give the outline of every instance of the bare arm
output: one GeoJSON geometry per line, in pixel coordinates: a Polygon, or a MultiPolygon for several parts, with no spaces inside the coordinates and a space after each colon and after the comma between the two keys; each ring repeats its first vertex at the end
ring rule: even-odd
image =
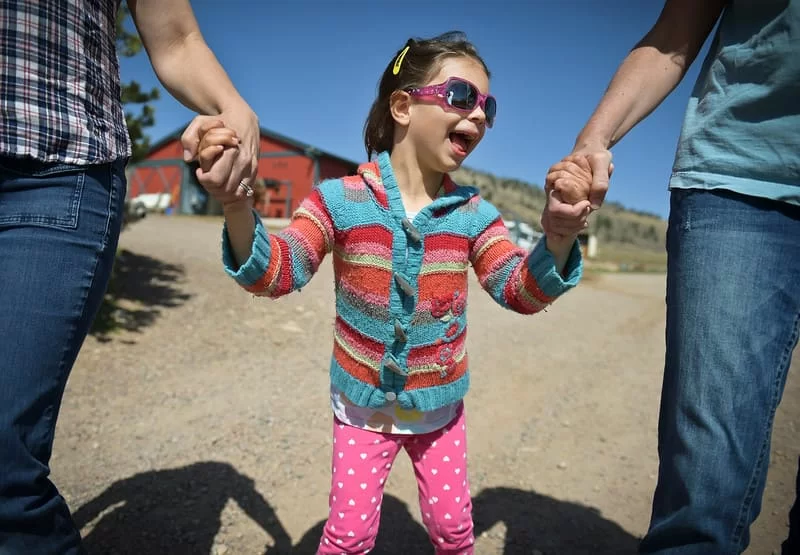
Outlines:
{"type": "Polygon", "coordinates": [[[188,0],[128,0],[130,11],[146,51],[157,76],[168,92],[184,105],[196,112],[209,115],[218,115],[230,107],[245,104],[216,58],[205,42],[188,0]]]}
{"type": "Polygon", "coordinates": [[[726,4],[726,0],[667,0],[657,21],[651,29],[633,49],[618,68],[599,104],[576,140],[576,149],[595,144],[609,149],[638,123],[653,111],[677,86],[696,57],[726,4]]]}
{"type": "MultiPolygon", "coordinates": [[[[188,0],[127,0],[133,19],[155,72],[160,81],[173,97],[189,108],[201,114],[218,117],[229,127],[235,130],[242,143],[226,188],[232,192],[236,192],[239,181],[252,179],[256,173],[260,138],[258,118],[236,89],[203,38],[188,0]]],[[[199,141],[198,127],[207,120],[196,118],[184,135],[185,159],[190,160],[196,156],[196,145],[199,141]]]]}
{"type": "MultiPolygon", "coordinates": [[[[722,12],[728,0],[666,0],[658,19],[650,30],[635,46],[618,68],[600,102],[577,138],[572,153],[586,157],[592,169],[591,189],[585,193],[594,209],[600,208],[606,195],[613,166],[609,149],[659,105],[679,83],[694,60],[722,12]]],[[[553,182],[546,182],[545,191],[556,191],[551,197],[551,211],[555,222],[567,208],[561,200],[561,188],[553,182]]]]}

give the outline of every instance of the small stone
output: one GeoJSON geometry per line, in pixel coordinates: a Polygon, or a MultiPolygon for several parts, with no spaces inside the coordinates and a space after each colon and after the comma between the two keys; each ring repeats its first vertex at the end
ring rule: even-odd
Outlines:
{"type": "Polygon", "coordinates": [[[94,449],[98,449],[99,448],[99,444],[98,442],[94,442],[92,445],[93,450],[94,449]]]}
{"type": "Polygon", "coordinates": [[[224,555],[228,552],[228,548],[225,544],[220,544],[216,546],[215,551],[215,555],[224,555]]]}
{"type": "Polygon", "coordinates": [[[557,468],[561,470],[563,470],[567,468],[567,463],[563,461],[559,463],[558,462],[557,468]]]}
{"type": "Polygon", "coordinates": [[[280,329],[292,333],[302,333],[303,329],[299,326],[292,320],[288,320],[280,326],[280,329]]]}

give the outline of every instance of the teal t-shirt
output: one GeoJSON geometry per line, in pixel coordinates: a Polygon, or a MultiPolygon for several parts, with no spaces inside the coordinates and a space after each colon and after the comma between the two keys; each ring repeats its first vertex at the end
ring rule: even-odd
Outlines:
{"type": "Polygon", "coordinates": [[[688,104],[669,188],[726,189],[748,195],[773,199],[800,205],[800,0],[731,0],[722,17],[688,104]]]}

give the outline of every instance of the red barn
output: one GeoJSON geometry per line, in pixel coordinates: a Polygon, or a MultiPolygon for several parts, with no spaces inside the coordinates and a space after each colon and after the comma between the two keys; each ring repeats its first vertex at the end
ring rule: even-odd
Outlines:
{"type": "MultiPolygon", "coordinates": [[[[265,217],[278,218],[288,218],[311,191],[312,187],[321,180],[340,177],[355,173],[357,163],[323,151],[312,146],[261,127],[260,155],[257,184],[260,190],[255,208],[265,217]]],[[[145,159],[130,167],[128,171],[128,195],[133,206],[139,205],[149,210],[158,210],[188,214],[204,214],[218,212],[218,208],[197,182],[194,173],[195,165],[188,165],[183,162],[180,140],[184,127],[166,137],[154,145],[145,159]]]]}

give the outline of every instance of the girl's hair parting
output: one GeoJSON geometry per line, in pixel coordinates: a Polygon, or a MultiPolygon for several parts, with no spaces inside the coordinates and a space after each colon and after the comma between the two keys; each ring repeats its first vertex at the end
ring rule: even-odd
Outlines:
{"type": "Polygon", "coordinates": [[[470,57],[480,63],[489,77],[490,72],[474,45],[468,41],[464,32],[452,31],[428,39],[410,38],[401,49],[396,52],[384,71],[380,80],[377,97],[371,107],[364,128],[364,142],[368,159],[375,153],[391,150],[393,144],[394,122],[390,112],[390,99],[394,91],[424,86],[431,77],[436,74],[442,61],[450,57],[470,57]]]}

